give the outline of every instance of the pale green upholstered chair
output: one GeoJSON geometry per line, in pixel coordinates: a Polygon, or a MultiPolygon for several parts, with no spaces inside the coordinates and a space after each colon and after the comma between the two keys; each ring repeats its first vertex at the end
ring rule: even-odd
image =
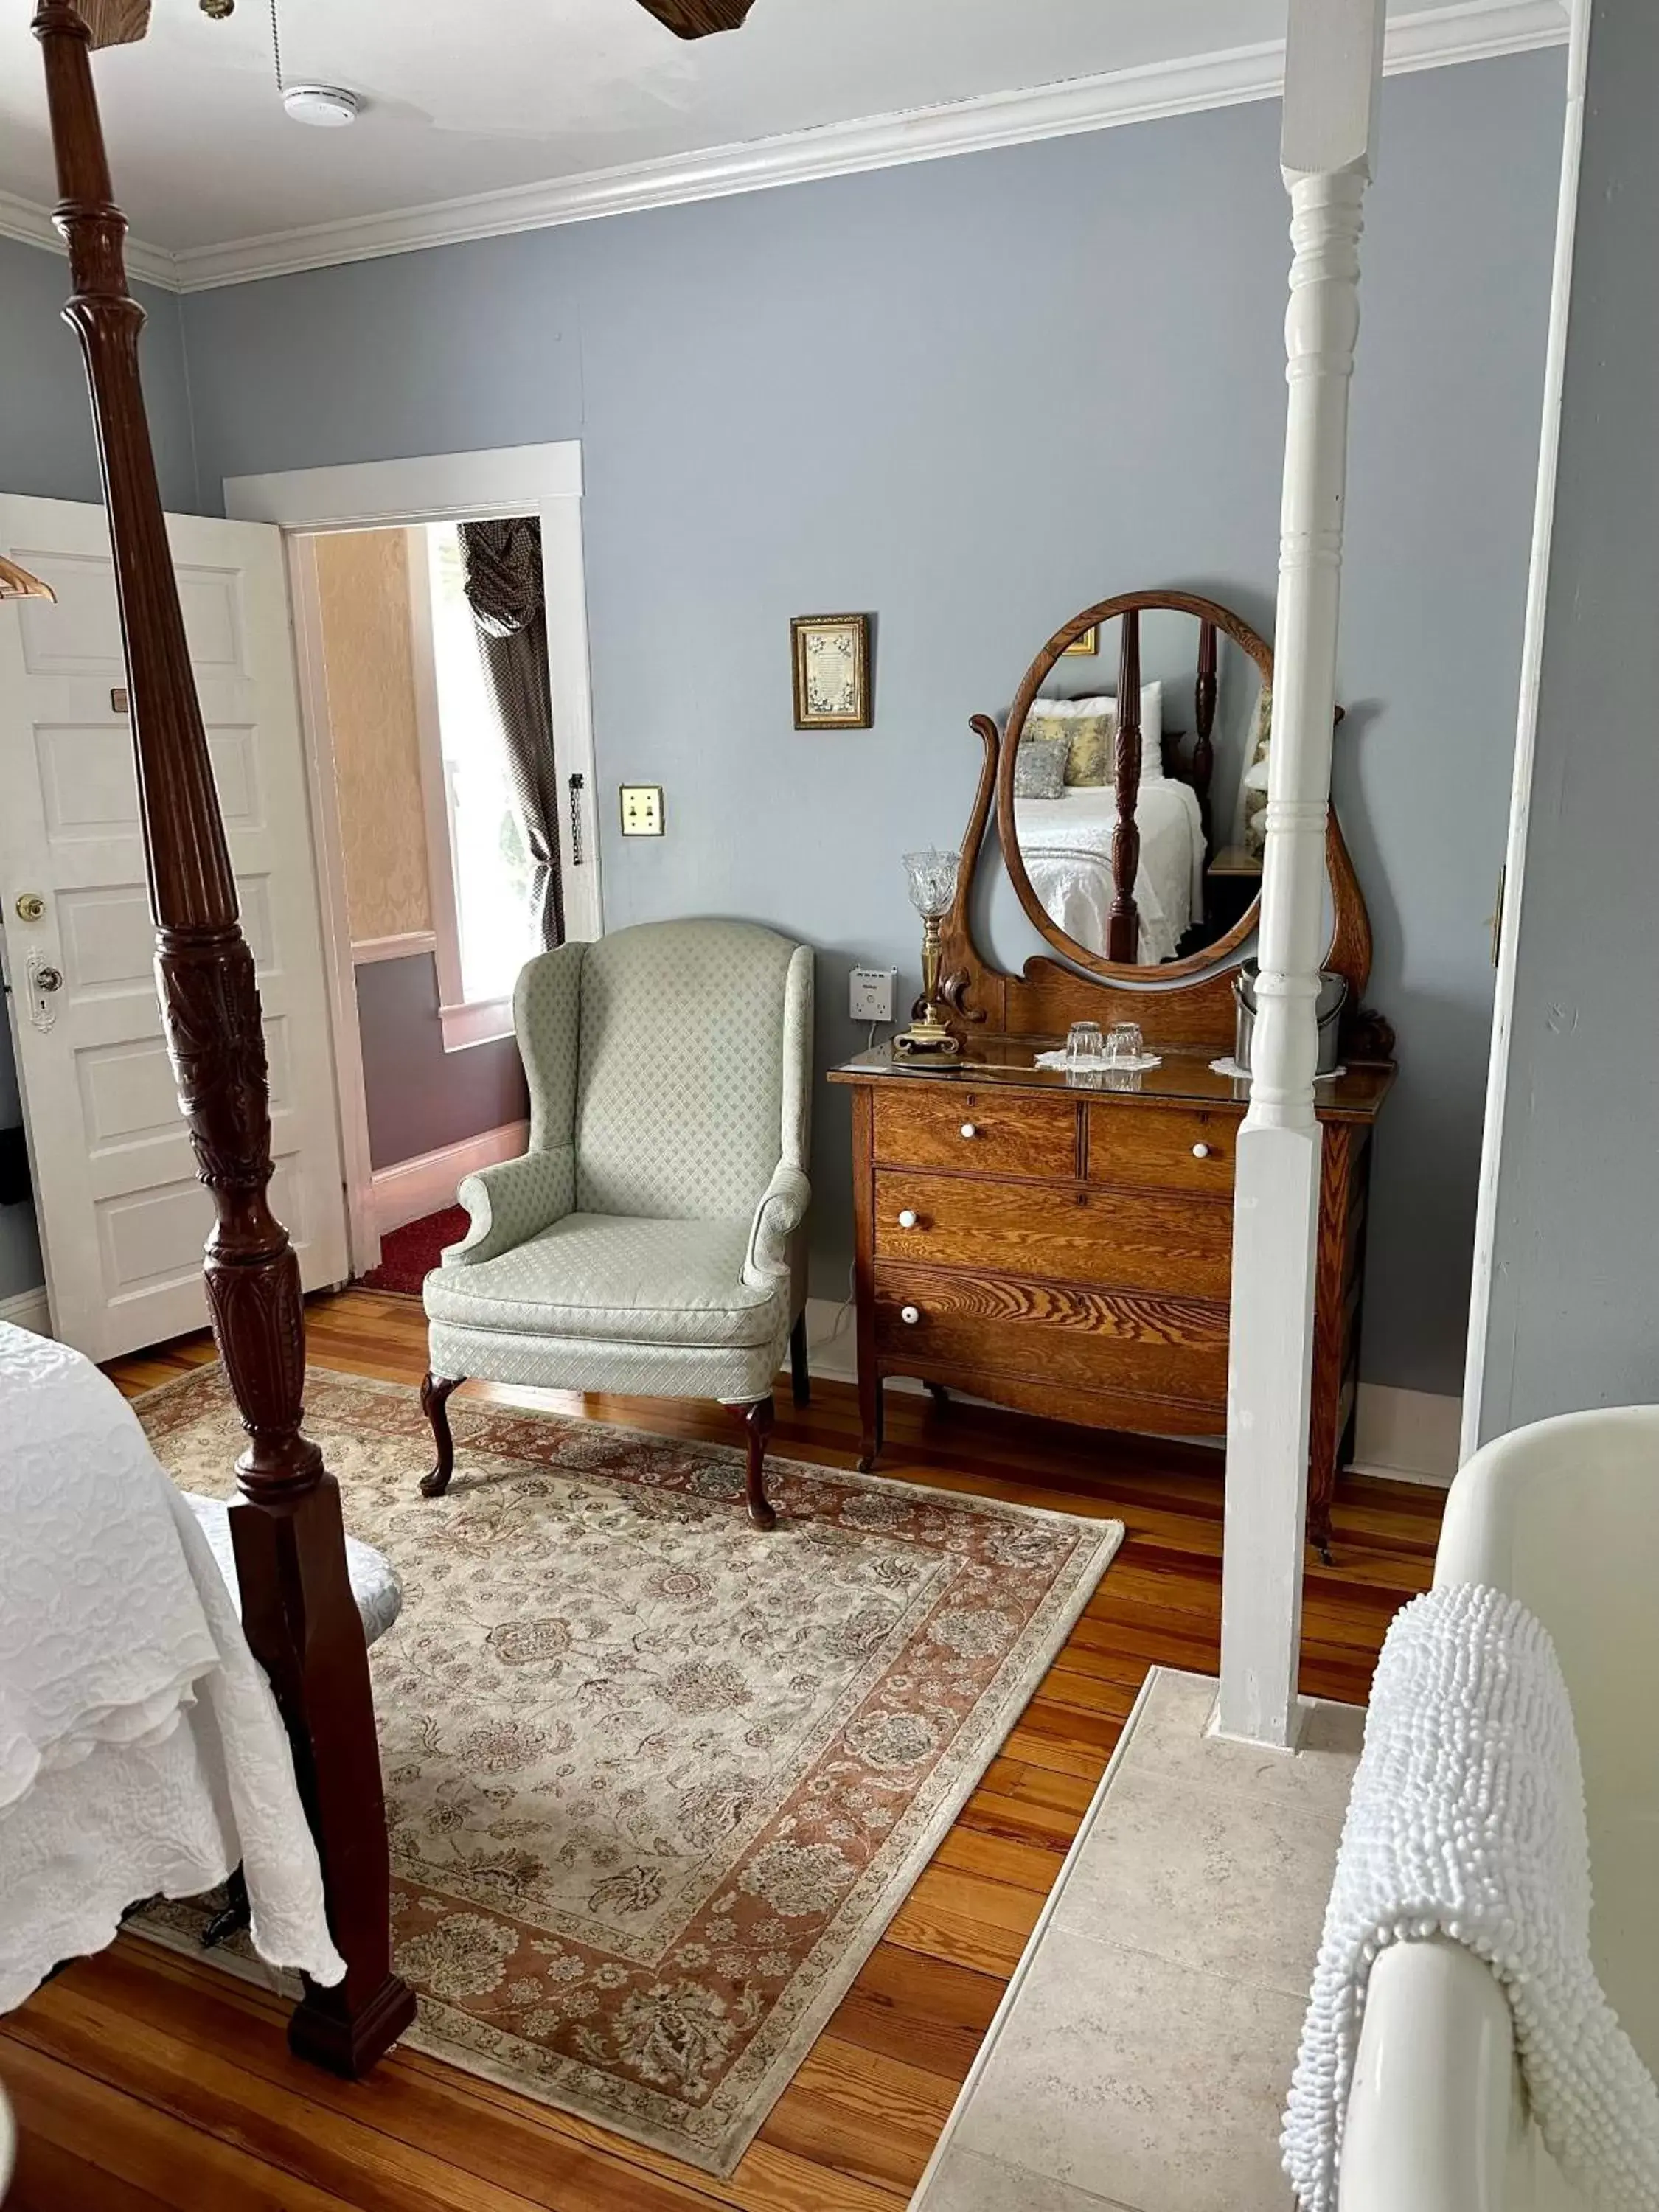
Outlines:
{"type": "Polygon", "coordinates": [[[524,968],[515,992],[514,1024],[529,1085],[532,1119],[528,1152],[464,1178],[458,1193],[471,1225],[424,1281],[430,1368],[422,1393],[438,1453],[422,1488],[430,1497],[447,1488],[454,1461],[446,1401],[462,1379],[620,1394],[716,1399],[742,1411],[748,1430],[747,1503],[757,1527],[774,1525],[763,1480],[774,1378],[789,1347],[796,1402],[806,1401],[805,1240],[811,1083],[812,954],[754,923],[702,920],[646,925],[540,955],[524,968]]]}

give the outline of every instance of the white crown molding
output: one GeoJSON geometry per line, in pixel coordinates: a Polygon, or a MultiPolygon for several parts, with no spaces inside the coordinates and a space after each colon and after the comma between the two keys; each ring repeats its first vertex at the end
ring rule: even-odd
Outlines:
{"type": "MultiPolygon", "coordinates": [[[[8,193],[0,192],[0,236],[64,255],[64,246],[54,227],[51,209],[8,193]]],[[[125,258],[128,273],[134,281],[174,292],[184,289],[177,258],[167,251],[131,238],[126,241],[125,258]]]]}
{"type": "MultiPolygon", "coordinates": [[[[302,270],[1025,143],[1279,96],[1283,86],[1284,42],[1274,41],[805,131],[373,216],[353,217],[171,254],[132,241],[128,263],[134,276],[187,293],[302,270]]],[[[1566,43],[1569,17],[1560,0],[1461,0],[1458,5],[1399,16],[1388,24],[1384,69],[1393,75],[1480,60],[1566,43]]],[[[46,211],[0,195],[0,234],[56,246],[46,211]]]]}

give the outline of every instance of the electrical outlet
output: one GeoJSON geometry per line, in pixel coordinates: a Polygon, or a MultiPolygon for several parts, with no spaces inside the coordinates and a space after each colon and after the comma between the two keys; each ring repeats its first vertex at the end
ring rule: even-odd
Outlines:
{"type": "Polygon", "coordinates": [[[897,970],[855,966],[850,974],[850,1013],[854,1022],[886,1024],[893,1020],[893,998],[897,970]]]}
{"type": "Polygon", "coordinates": [[[622,833],[625,836],[659,836],[665,834],[663,787],[659,786],[624,786],[620,787],[622,833]]]}

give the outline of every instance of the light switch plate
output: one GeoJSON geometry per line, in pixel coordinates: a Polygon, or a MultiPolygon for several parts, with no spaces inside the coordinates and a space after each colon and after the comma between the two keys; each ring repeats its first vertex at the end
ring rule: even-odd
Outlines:
{"type": "Polygon", "coordinates": [[[893,998],[897,970],[856,966],[850,972],[850,1016],[854,1022],[884,1024],[893,1020],[893,998]]]}
{"type": "Polygon", "coordinates": [[[659,786],[623,786],[620,790],[622,833],[625,836],[660,836],[665,831],[663,788],[659,786]]]}

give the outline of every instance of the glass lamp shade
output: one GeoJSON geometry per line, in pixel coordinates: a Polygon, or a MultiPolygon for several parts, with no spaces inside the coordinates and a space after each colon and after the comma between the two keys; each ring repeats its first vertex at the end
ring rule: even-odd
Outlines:
{"type": "Polygon", "coordinates": [[[908,894],[917,913],[925,919],[938,919],[948,912],[956,896],[960,855],[955,851],[945,852],[931,848],[903,855],[908,879],[908,894]]]}

